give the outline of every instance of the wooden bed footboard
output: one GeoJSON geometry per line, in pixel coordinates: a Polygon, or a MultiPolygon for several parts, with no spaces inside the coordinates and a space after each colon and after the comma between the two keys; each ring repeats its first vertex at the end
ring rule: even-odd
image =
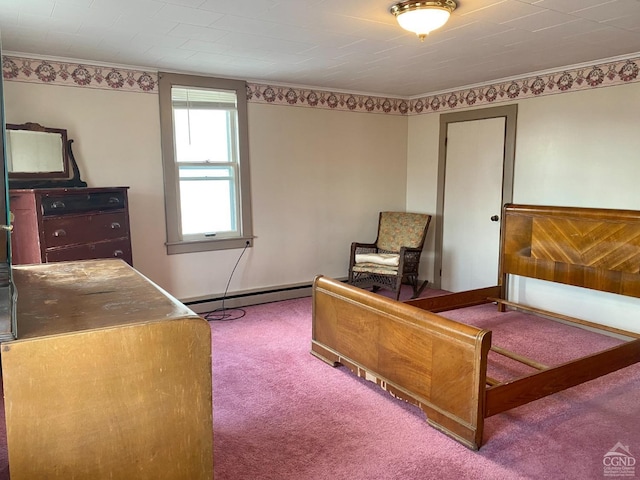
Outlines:
{"type": "Polygon", "coordinates": [[[426,414],[430,424],[471,448],[478,449],[482,443],[483,419],[640,362],[640,333],[625,330],[509,301],[508,280],[510,274],[632,297],[640,298],[640,211],[548,206],[506,205],[503,211],[500,253],[500,285],[428,298],[420,298],[401,303],[327,278],[317,277],[313,289],[313,320],[312,353],[330,364],[343,364],[360,376],[374,381],[394,395],[419,406],[426,414]],[[627,337],[631,340],[612,348],[558,365],[550,366],[491,344],[491,332],[444,318],[438,312],[478,305],[489,302],[497,303],[500,311],[513,308],[627,337]],[[536,372],[518,378],[502,381],[487,377],[487,362],[489,350],[533,368],[536,372]]]}
{"type": "Polygon", "coordinates": [[[313,288],[313,311],[312,354],[332,365],[342,364],[361,377],[373,381],[393,395],[418,406],[425,412],[429,424],[476,451],[482,443],[487,357],[491,344],[491,332],[449,320],[414,306],[397,302],[319,275],[315,280],[313,288]]]}

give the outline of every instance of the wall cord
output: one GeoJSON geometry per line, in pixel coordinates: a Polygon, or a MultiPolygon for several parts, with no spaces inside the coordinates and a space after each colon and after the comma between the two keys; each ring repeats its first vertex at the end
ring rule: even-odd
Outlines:
{"type": "Polygon", "coordinates": [[[231,280],[232,280],[234,273],[243,255],[251,243],[247,240],[245,245],[238,258],[231,272],[223,295],[221,307],[205,314],[203,318],[208,321],[227,321],[236,320],[244,317],[246,313],[244,309],[240,308],[225,309],[225,301],[231,280]]]}

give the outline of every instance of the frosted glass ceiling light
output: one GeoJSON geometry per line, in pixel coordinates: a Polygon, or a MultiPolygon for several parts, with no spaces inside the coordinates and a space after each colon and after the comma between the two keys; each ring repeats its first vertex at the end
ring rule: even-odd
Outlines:
{"type": "Polygon", "coordinates": [[[390,11],[396,18],[401,27],[416,34],[422,40],[432,31],[443,26],[447,21],[451,13],[457,6],[453,0],[439,0],[437,1],[406,1],[398,3],[392,6],[390,11]]]}

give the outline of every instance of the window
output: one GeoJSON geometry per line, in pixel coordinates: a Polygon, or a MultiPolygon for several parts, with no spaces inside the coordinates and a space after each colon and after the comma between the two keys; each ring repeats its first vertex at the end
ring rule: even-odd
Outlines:
{"type": "Polygon", "coordinates": [[[241,81],[161,73],[159,84],[160,112],[167,226],[167,252],[171,254],[244,247],[252,242],[247,126],[246,85],[241,81]]]}

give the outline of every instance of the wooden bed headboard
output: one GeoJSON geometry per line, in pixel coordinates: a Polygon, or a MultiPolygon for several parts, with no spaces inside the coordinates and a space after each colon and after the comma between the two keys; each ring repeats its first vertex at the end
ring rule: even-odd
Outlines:
{"type": "Polygon", "coordinates": [[[501,240],[501,258],[500,269],[503,288],[505,287],[508,274],[518,275],[634,297],[640,297],[640,211],[569,207],[535,206],[508,204],[504,207],[501,240]]]}

